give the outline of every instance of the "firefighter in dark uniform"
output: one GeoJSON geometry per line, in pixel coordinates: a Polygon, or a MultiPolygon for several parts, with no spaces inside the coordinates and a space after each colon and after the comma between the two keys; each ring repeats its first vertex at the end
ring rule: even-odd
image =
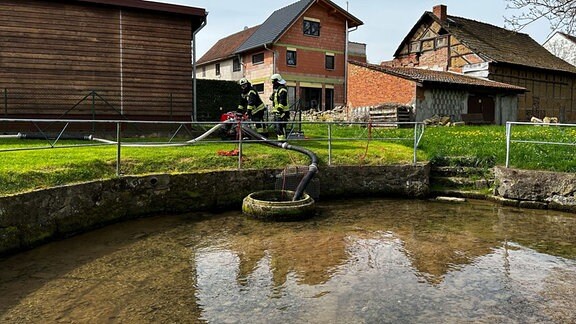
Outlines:
{"type": "Polygon", "coordinates": [[[272,111],[274,116],[277,138],[278,141],[286,141],[286,131],[287,121],[289,120],[290,114],[288,103],[288,92],[286,86],[286,82],[280,74],[274,74],[270,77],[273,84],[273,93],[269,99],[273,102],[272,111]]]}
{"type": "Polygon", "coordinates": [[[266,134],[265,128],[263,123],[265,110],[265,106],[258,93],[252,86],[250,82],[246,78],[242,78],[238,82],[242,90],[241,96],[241,100],[239,105],[237,111],[242,112],[246,112],[248,116],[251,120],[256,122],[256,131],[261,134],[266,134]]]}

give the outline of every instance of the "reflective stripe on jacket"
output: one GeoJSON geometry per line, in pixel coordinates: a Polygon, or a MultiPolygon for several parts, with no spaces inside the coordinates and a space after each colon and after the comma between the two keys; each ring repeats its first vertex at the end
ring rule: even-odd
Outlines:
{"type": "Polygon", "coordinates": [[[272,111],[274,113],[282,114],[288,111],[289,109],[287,102],[287,88],[284,86],[280,86],[279,88],[275,89],[273,94],[272,97],[273,104],[272,111]]]}
{"type": "Polygon", "coordinates": [[[257,91],[252,88],[246,93],[242,93],[241,97],[242,97],[239,107],[242,106],[242,110],[246,105],[248,111],[252,113],[253,114],[258,112],[264,109],[266,107],[265,106],[263,102],[260,98],[257,92],[257,91]]]}

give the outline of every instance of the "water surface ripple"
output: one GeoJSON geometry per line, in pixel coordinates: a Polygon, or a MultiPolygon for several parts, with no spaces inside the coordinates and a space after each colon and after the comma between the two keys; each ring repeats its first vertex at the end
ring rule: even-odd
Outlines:
{"type": "Polygon", "coordinates": [[[361,199],[317,203],[320,215],[304,222],[270,223],[248,219],[236,211],[217,214],[203,213],[147,218],[114,225],[0,260],[0,323],[86,322],[263,323],[575,323],[576,316],[576,215],[544,210],[520,210],[475,200],[460,204],[412,200],[361,199]]]}

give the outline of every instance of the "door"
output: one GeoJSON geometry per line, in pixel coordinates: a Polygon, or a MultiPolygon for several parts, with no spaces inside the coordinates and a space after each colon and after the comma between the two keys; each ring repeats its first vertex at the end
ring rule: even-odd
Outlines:
{"type": "Polygon", "coordinates": [[[495,103],[493,98],[488,96],[474,95],[470,95],[468,99],[468,115],[472,115],[481,114],[482,116],[482,121],[488,123],[494,123],[495,119],[495,103]]]}

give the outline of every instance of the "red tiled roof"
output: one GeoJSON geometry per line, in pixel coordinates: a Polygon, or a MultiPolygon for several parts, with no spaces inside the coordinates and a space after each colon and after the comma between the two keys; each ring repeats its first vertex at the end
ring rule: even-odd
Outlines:
{"type": "Polygon", "coordinates": [[[517,86],[462,74],[453,72],[439,71],[425,69],[402,67],[395,67],[371,64],[362,62],[350,61],[350,63],[384,73],[421,83],[447,84],[474,87],[488,88],[512,91],[515,92],[526,92],[525,88],[517,86]]]}
{"type": "Polygon", "coordinates": [[[489,24],[455,16],[448,16],[446,21],[442,22],[432,13],[427,12],[430,16],[441,24],[450,33],[476,53],[487,58],[492,61],[539,68],[543,69],[561,71],[576,73],[576,68],[568,63],[552,54],[527,34],[512,31],[489,24]]]}
{"type": "Polygon", "coordinates": [[[260,25],[259,25],[249,28],[221,39],[213,46],[198,60],[197,59],[197,64],[200,65],[219,60],[229,58],[234,56],[234,53],[239,46],[243,43],[257,30],[260,25]]]}

